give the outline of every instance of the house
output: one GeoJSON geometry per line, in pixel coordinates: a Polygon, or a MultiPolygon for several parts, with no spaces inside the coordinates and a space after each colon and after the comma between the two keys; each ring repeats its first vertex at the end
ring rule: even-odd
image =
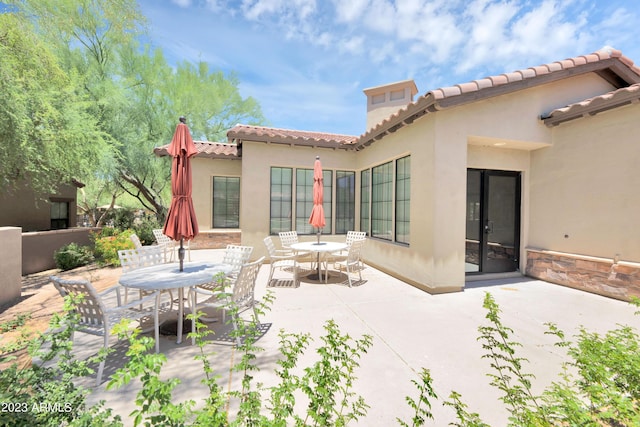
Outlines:
{"type": "Polygon", "coordinates": [[[77,189],[85,186],[75,179],[72,183],[59,185],[54,193],[42,195],[36,194],[28,183],[24,182],[18,183],[15,189],[0,191],[0,226],[10,226],[21,227],[24,232],[64,229],[75,227],[77,220],[76,208],[77,196],[77,189]]]}
{"type": "Polygon", "coordinates": [[[623,299],[640,295],[640,196],[640,68],[618,50],[610,49],[439,89],[420,95],[412,80],[366,89],[368,129],[360,136],[238,125],[228,131],[226,143],[196,142],[198,153],[193,160],[194,204],[202,233],[240,228],[242,244],[254,246],[255,257],[264,254],[263,237],[285,230],[297,230],[299,234],[314,234],[307,221],[312,205],[312,169],[315,156],[320,156],[324,170],[326,227],[322,231],[325,240],[343,240],[348,229],[367,231],[369,238],[364,256],[367,263],[430,293],[461,291],[469,280],[507,274],[522,274],[623,299]]]}

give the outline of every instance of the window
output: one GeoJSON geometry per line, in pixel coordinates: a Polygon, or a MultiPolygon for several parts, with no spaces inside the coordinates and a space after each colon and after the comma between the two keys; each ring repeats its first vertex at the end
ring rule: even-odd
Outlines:
{"type": "Polygon", "coordinates": [[[361,172],[361,192],[360,215],[360,231],[365,231],[370,236],[370,182],[371,170],[368,169],[361,172]]]}
{"type": "Polygon", "coordinates": [[[371,236],[388,240],[392,240],[393,236],[392,228],[393,186],[393,163],[389,162],[382,165],[378,166],[372,168],[372,177],[371,214],[371,236]]]}
{"type": "Polygon", "coordinates": [[[69,227],[69,202],[50,201],[51,206],[50,211],[50,227],[52,230],[59,229],[65,229],[69,227]]]}
{"type": "Polygon", "coordinates": [[[336,171],[336,227],[335,234],[345,234],[349,231],[355,229],[355,172],[345,171],[336,171]]]}
{"type": "Polygon", "coordinates": [[[410,237],[410,155],[402,158],[379,165],[361,172],[360,225],[360,231],[366,231],[370,236],[409,245],[410,237]]]}
{"type": "Polygon", "coordinates": [[[213,177],[213,228],[239,228],[240,181],[240,177],[213,177]]]}
{"type": "Polygon", "coordinates": [[[396,205],[395,227],[396,242],[409,244],[410,226],[410,156],[396,160],[396,205]]]}
{"type": "Polygon", "coordinates": [[[292,229],[292,211],[293,171],[291,168],[287,168],[271,167],[271,172],[270,221],[270,234],[276,234],[281,231],[288,231],[292,229]]]}

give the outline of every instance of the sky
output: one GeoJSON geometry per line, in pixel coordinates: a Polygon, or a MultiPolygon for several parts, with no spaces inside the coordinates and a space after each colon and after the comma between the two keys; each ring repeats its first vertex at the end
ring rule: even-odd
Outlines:
{"type": "Polygon", "coordinates": [[[161,48],[170,63],[205,61],[213,69],[237,75],[241,96],[255,98],[260,104],[268,125],[277,128],[355,135],[365,132],[366,100],[363,89],[407,79],[415,79],[419,96],[434,89],[594,52],[605,47],[614,47],[640,66],[640,44],[635,36],[640,25],[640,2],[636,0],[237,0],[138,0],[141,11],[147,17],[152,46],[161,48]]]}

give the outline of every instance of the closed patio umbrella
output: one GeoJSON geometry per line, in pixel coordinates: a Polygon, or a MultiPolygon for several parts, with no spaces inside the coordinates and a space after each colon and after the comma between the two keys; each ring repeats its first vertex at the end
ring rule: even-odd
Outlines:
{"type": "MultiPolygon", "coordinates": [[[[317,244],[320,244],[320,237],[322,229],[326,224],[323,205],[323,171],[319,156],[317,156],[314,164],[313,181],[313,206],[309,220],[309,224],[318,229],[317,230],[317,244]]],[[[319,254],[318,252],[317,269],[318,269],[317,274],[319,280],[320,278],[320,271],[319,254]]]]}
{"type": "Polygon", "coordinates": [[[173,157],[171,176],[172,199],[162,233],[174,240],[180,240],[180,247],[178,252],[180,265],[180,271],[183,271],[184,252],[183,239],[192,240],[198,233],[198,226],[192,199],[192,177],[190,159],[197,152],[184,117],[180,117],[180,122],[177,126],[171,143],[167,151],[173,157]]]}

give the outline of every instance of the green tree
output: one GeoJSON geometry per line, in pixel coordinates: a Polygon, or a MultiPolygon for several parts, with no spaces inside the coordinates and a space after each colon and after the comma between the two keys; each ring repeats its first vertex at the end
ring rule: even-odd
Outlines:
{"type": "Polygon", "coordinates": [[[76,74],[65,72],[49,45],[39,38],[31,24],[10,13],[0,14],[0,108],[0,172],[0,186],[10,190],[26,180],[39,193],[53,192],[55,184],[62,182],[71,182],[72,178],[82,179],[104,155],[108,157],[112,146],[109,135],[101,131],[94,116],[88,111],[89,104],[83,91],[78,88],[76,74]]]}
{"type": "Polygon", "coordinates": [[[265,122],[258,103],[252,98],[243,99],[239,94],[237,78],[233,75],[225,76],[222,72],[210,70],[206,63],[191,64],[186,62],[178,64],[175,69],[167,63],[160,49],[152,49],[147,45],[140,45],[140,36],[144,36],[145,20],[134,0],[14,0],[13,4],[23,12],[23,16],[37,24],[46,40],[50,40],[67,73],[82,77],[82,84],[91,103],[90,110],[105,133],[110,137],[118,151],[116,173],[101,173],[99,179],[116,182],[123,190],[139,200],[142,206],[156,213],[159,220],[164,218],[170,178],[169,160],[153,156],[153,148],[170,142],[179,116],[186,115],[195,139],[220,140],[228,128],[238,122],[257,124],[265,122]]]}

